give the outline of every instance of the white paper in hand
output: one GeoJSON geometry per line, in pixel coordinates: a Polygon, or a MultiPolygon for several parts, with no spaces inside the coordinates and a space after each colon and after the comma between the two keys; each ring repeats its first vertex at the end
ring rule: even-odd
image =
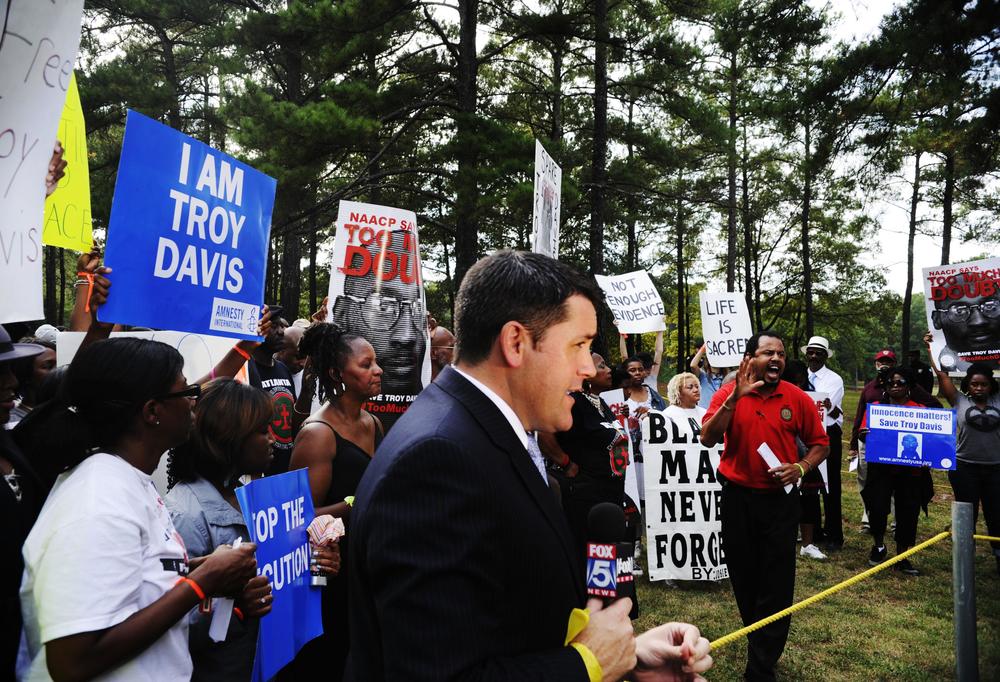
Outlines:
{"type": "Polygon", "coordinates": [[[859,457],[855,457],[850,459],[849,466],[849,472],[853,472],[857,470],[859,465],[859,457]]]}
{"type": "MultiPolygon", "coordinates": [[[[213,600],[213,612],[209,630],[209,635],[212,641],[217,642],[225,641],[233,612],[234,600],[230,598],[218,598],[213,600]]],[[[242,542],[242,538],[237,538],[233,545],[234,549],[239,547],[242,542]]]]}
{"type": "MultiPolygon", "coordinates": [[[[773,451],[765,441],[758,448],[758,452],[767,464],[769,469],[773,468],[780,467],[782,463],[778,459],[773,451]]],[[[795,485],[791,484],[788,484],[784,486],[785,493],[789,493],[795,485]]]]}

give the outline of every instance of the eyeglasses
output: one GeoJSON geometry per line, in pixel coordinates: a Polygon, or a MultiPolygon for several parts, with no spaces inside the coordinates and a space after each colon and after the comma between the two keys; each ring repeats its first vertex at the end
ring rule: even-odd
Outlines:
{"type": "Polygon", "coordinates": [[[384,331],[391,330],[397,323],[402,314],[403,308],[408,305],[411,310],[411,324],[418,333],[425,333],[424,317],[425,313],[423,303],[418,299],[398,299],[373,293],[364,298],[346,294],[341,296],[360,306],[363,321],[371,330],[384,331]]]}
{"type": "Polygon", "coordinates": [[[197,399],[201,396],[201,386],[197,384],[192,384],[179,391],[169,393],[155,397],[154,400],[163,401],[173,398],[183,397],[197,399]]]}
{"type": "Polygon", "coordinates": [[[996,300],[989,300],[979,304],[963,304],[955,305],[943,310],[935,311],[939,315],[949,322],[957,324],[967,322],[972,316],[974,311],[978,311],[984,318],[991,319],[995,319],[1000,318],[1000,301],[996,300]]]}
{"type": "Polygon", "coordinates": [[[886,386],[892,387],[901,386],[905,387],[907,385],[907,381],[902,379],[892,380],[886,382],[886,386]]]}

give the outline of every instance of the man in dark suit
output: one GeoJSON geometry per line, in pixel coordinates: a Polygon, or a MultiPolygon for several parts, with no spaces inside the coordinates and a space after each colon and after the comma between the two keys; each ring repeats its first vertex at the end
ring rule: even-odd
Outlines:
{"type": "Polygon", "coordinates": [[[711,664],[707,642],[694,626],[670,622],[635,638],[628,617],[630,601],[625,598],[605,608],[595,599],[586,605],[583,561],[548,482],[532,431],[562,432],[571,426],[572,391],[595,372],[590,354],[600,294],[589,281],[564,264],[539,254],[505,251],[482,260],[467,272],[456,301],[457,364],[443,370],[435,383],[425,389],[383,442],[358,488],[352,518],[350,574],[351,648],[347,677],[357,682],[475,680],[565,681],[697,679],[711,664]]]}

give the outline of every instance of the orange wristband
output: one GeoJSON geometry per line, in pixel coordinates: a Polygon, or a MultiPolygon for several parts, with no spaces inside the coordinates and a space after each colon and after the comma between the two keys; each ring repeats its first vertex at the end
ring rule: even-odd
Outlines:
{"type": "Polygon", "coordinates": [[[246,620],[245,619],[245,617],[243,613],[239,608],[239,607],[234,606],[233,608],[233,612],[237,617],[240,621],[246,620]]]}
{"type": "Polygon", "coordinates": [[[251,355],[237,345],[234,345],[233,350],[241,356],[247,361],[251,361],[251,355]]]}
{"type": "Polygon", "coordinates": [[[86,280],[88,284],[85,306],[85,312],[89,313],[91,311],[90,306],[90,298],[91,298],[94,286],[95,277],[94,273],[81,271],[77,273],[77,276],[86,280]]]}
{"type": "Polygon", "coordinates": [[[175,586],[185,583],[190,586],[202,602],[207,599],[206,595],[202,588],[192,579],[187,577],[181,577],[176,581],[175,586]]]}

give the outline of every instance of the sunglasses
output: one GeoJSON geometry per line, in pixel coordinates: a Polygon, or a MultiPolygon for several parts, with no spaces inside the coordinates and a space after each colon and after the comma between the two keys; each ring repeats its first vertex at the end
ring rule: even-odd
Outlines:
{"type": "Polygon", "coordinates": [[[163,401],[174,398],[182,397],[187,398],[198,399],[201,394],[201,386],[197,384],[192,384],[179,391],[169,393],[154,397],[153,400],[163,401]]]}
{"type": "Polygon", "coordinates": [[[901,379],[897,380],[892,380],[887,382],[887,386],[893,387],[896,386],[906,386],[908,381],[901,379]]]}

